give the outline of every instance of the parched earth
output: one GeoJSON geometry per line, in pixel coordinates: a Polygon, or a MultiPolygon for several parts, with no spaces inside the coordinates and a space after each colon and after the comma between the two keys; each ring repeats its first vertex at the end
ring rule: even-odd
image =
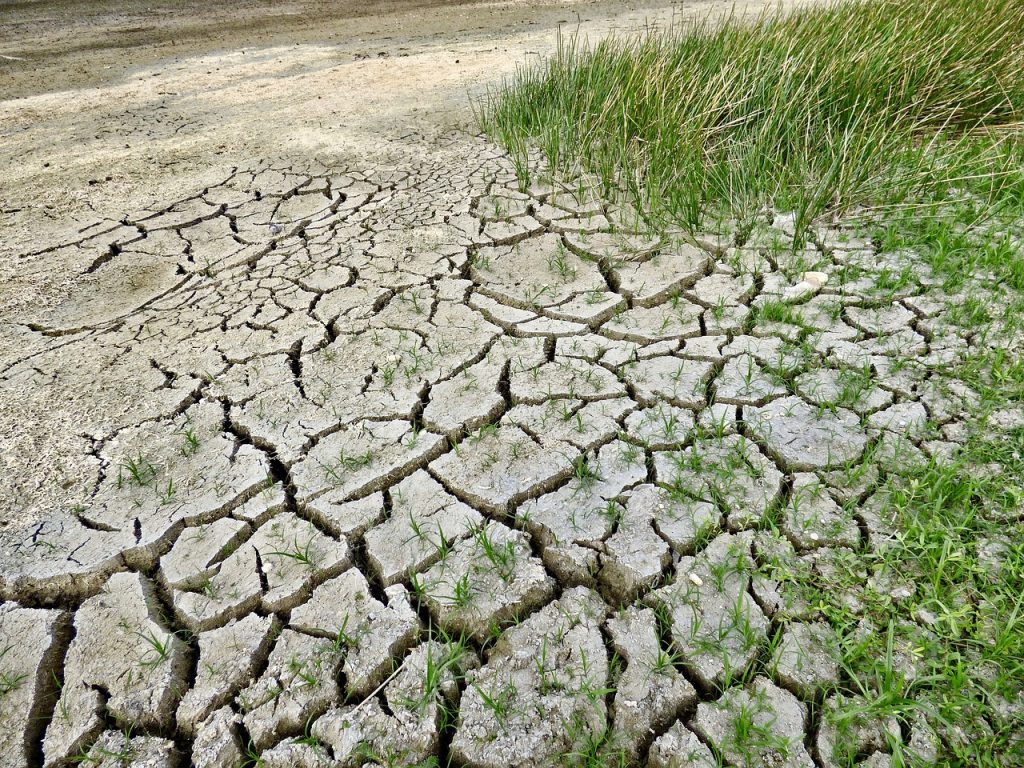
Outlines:
{"type": "Polygon", "coordinates": [[[118,413],[83,436],[81,465],[91,484],[83,501],[5,535],[0,561],[5,675],[18,683],[4,697],[4,765],[58,765],[78,755],[130,754],[133,765],[231,766],[258,754],[266,765],[414,764],[437,754],[470,766],[547,765],[606,733],[652,766],[715,763],[712,750],[729,758],[733,718],[750,715],[770,735],[763,747],[782,765],[829,765],[828,731],[809,721],[807,704],[838,679],[829,628],[754,569],[776,558],[831,569],[890,535],[881,509],[864,502],[876,478],[864,475],[864,453],[947,451],[948,442],[921,442],[926,419],[957,436],[958,389],[933,385],[931,376],[966,342],[940,332],[941,313],[922,274],[894,294],[878,286],[900,261],[836,231],[798,255],[721,235],[651,238],[631,232],[629,212],[569,189],[540,185],[521,193],[512,164],[480,138],[435,138],[430,163],[409,156],[392,166],[359,170],[258,166],[243,169],[165,208],[101,225],[61,249],[100,285],[68,315],[56,310],[30,326],[40,341],[4,369],[1,385],[33,409],[80,389],[85,423],[91,387],[118,393],[118,413]],[[761,670],[750,689],[727,688],[752,667],[761,670]]]}
{"type": "MultiPolygon", "coordinates": [[[[319,766],[449,764],[478,767],[572,764],[614,746],[621,759],[651,766],[843,766],[827,711],[843,702],[834,631],[781,574],[851,569],[896,534],[877,489],[887,466],[947,455],[965,436],[972,391],[944,372],[976,340],[954,328],[937,280],[909,254],[885,252],[838,225],[802,251],[788,248],[792,220],[778,215],[756,230],[648,236],[630,211],[571,186],[538,182],[522,192],[512,162],[485,140],[460,131],[382,139],[377,162],[357,166],[254,160],[157,207],[132,208],[21,258],[58,261],[81,278],[64,300],[18,320],[0,372],[2,396],[39,430],[76,428],[52,459],[35,453],[19,419],[7,423],[9,509],[0,540],[0,766],[319,766]]],[[[926,725],[859,721],[855,753],[866,766],[887,766],[894,739],[927,758],[936,746],[926,725]]]]}

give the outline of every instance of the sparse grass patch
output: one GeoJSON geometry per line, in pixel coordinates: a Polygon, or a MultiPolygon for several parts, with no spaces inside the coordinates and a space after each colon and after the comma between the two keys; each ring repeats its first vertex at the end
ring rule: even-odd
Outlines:
{"type": "MultiPolygon", "coordinates": [[[[895,577],[907,590],[863,589],[856,582],[829,581],[816,585],[815,593],[826,616],[844,632],[843,663],[855,689],[859,688],[875,716],[894,716],[909,724],[926,717],[945,744],[935,747],[953,765],[989,766],[1006,765],[1011,755],[1024,756],[1024,711],[1020,704],[1024,686],[1024,600],[1019,587],[1024,581],[1024,525],[1021,521],[1024,431],[1018,430],[1006,442],[978,436],[953,463],[933,462],[922,468],[892,474],[884,489],[898,532],[891,544],[864,556],[880,579],[895,577]],[[863,616],[852,614],[842,600],[848,594],[864,596],[863,616]],[[994,470],[987,474],[979,471],[983,466],[994,470]]],[[[901,756],[905,765],[913,765],[913,755],[901,756]]]]}
{"type": "Polygon", "coordinates": [[[21,687],[28,678],[27,673],[21,673],[5,672],[0,675],[0,699],[21,687]]]}
{"type": "MultiPolygon", "coordinates": [[[[863,697],[841,717],[893,717],[923,735],[926,721],[938,740],[931,745],[942,766],[1000,766],[1020,763],[1024,755],[1024,600],[1020,587],[1024,579],[1024,427],[1001,433],[984,429],[984,412],[1019,403],[1024,392],[1024,365],[1005,362],[1003,354],[995,353],[967,361],[960,369],[980,393],[979,428],[951,461],[934,460],[919,466],[885,466],[888,475],[878,492],[891,534],[857,557],[873,576],[866,585],[854,570],[836,569],[830,575],[793,573],[792,587],[820,611],[841,634],[841,660],[849,690],[863,697]]],[[[927,738],[909,746],[893,741],[894,766],[930,765],[927,738]]]]}
{"type": "MultiPolygon", "coordinates": [[[[838,716],[896,718],[904,731],[887,745],[893,765],[1024,766],[1024,427],[1011,425],[1024,400],[1024,366],[1018,350],[1024,334],[1024,4],[1010,0],[857,0],[744,18],[707,19],[587,47],[577,39],[562,40],[555,58],[522,71],[480,107],[481,125],[511,152],[522,181],[528,181],[530,149],[541,149],[554,177],[573,182],[592,178],[607,196],[628,196],[654,232],[679,225],[697,231],[730,220],[729,234],[754,232],[769,212],[794,212],[796,238],[771,244],[774,259],[815,239],[822,254],[829,251],[811,232],[828,216],[832,236],[855,232],[888,263],[881,271],[836,257],[837,282],[872,281],[875,300],[892,302],[919,291],[949,306],[936,321],[921,320],[921,334],[959,336],[965,351],[952,363],[926,362],[933,385],[948,379],[969,389],[961,418],[969,436],[951,456],[889,458],[876,444],[855,473],[877,467],[881,476],[866,487],[877,506],[849,504],[871,541],[833,569],[810,571],[794,561],[782,576],[775,562],[771,574],[832,625],[840,637],[841,689],[855,708],[838,716]],[[998,428],[988,416],[999,410],[1011,413],[998,428]]],[[[696,494],[690,475],[704,476],[709,497],[719,503],[743,468],[719,457],[711,469],[695,447],[679,456],[671,491],[682,499],[696,494]]],[[[854,407],[878,385],[879,372],[868,365],[844,369],[825,408],[854,407]]],[[[815,326],[799,305],[770,300],[758,304],[753,323],[796,326],[802,344],[815,326]]],[[[739,564],[726,563],[708,575],[719,585],[739,564]]],[[[889,376],[911,361],[894,349],[889,376]]],[[[738,604],[729,628],[748,625],[738,604]]],[[[800,371],[776,371],[783,384],[800,371]]],[[[813,262],[784,270],[790,278],[813,262]]],[[[751,719],[741,717],[737,728],[750,731],[751,719]]]]}

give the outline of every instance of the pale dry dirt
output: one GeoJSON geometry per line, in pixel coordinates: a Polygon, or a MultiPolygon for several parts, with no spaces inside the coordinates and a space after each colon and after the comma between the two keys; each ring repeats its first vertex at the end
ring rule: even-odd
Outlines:
{"type": "MultiPolygon", "coordinates": [[[[0,168],[0,364],[9,365],[42,342],[32,327],[54,313],[80,315],[80,320],[115,317],[174,284],[174,278],[144,268],[127,286],[96,278],[85,263],[58,246],[79,241],[114,222],[139,219],[263,161],[301,172],[309,163],[325,169],[358,170],[393,165],[398,158],[431,156],[435,137],[453,131],[476,133],[471,104],[516,69],[554,51],[559,30],[595,36],[669,23],[681,14],[700,14],[733,6],[719,1],[686,3],[556,2],[455,3],[425,2],[311,3],[241,2],[210,9],[206,3],[14,2],[0,5],[0,168]]],[[[83,413],[102,421],[111,394],[103,387],[86,395],[77,388],[31,407],[24,395],[0,397],[0,409],[7,432],[0,497],[11,501],[0,527],[38,519],[51,505],[75,498],[66,489],[83,483],[80,438],[83,413]]],[[[761,3],[739,4],[738,9],[755,14],[761,3]]]]}
{"type": "MultiPolygon", "coordinates": [[[[732,7],[725,2],[459,2],[314,3],[240,2],[210,10],[207,3],[95,3],[13,2],[0,5],[0,161],[5,171],[0,189],[0,277],[4,285],[0,317],[19,307],[42,307],[62,298],[78,276],[58,259],[18,260],[17,255],[69,239],[88,224],[176,199],[220,177],[223,171],[263,158],[314,159],[330,164],[374,161],[387,144],[422,144],[422,136],[453,127],[473,129],[470,101],[522,65],[554,50],[557,30],[595,35],[666,23],[675,16],[732,7]]],[[[736,6],[752,13],[763,4],[756,2],[736,6]]]]}
{"type": "MultiPolygon", "coordinates": [[[[820,233],[812,248],[787,250],[793,220],[775,216],[743,241],[733,231],[653,238],[634,230],[631,210],[552,181],[520,190],[512,161],[477,133],[470,104],[521,64],[552,52],[559,27],[593,36],[723,8],[722,3],[244,3],[209,11],[202,4],[6,3],[1,6],[0,243],[0,766],[126,765],[167,766],[562,765],[592,750],[650,766],[740,764],[845,765],[817,702],[838,708],[832,630],[786,586],[783,569],[834,571],[894,534],[865,455],[904,464],[954,452],[973,393],[941,372],[976,341],[953,330],[934,278],[921,268],[895,289],[879,286],[910,257],[883,253],[842,226],[820,233]],[[736,743],[737,722],[753,719],[760,742],[736,743]]],[[[935,745],[927,727],[865,720],[855,756],[885,766],[894,739],[925,753],[935,745]]]]}

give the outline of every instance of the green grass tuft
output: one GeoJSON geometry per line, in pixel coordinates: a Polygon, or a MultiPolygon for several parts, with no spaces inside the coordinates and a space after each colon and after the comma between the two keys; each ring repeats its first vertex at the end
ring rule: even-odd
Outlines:
{"type": "Polygon", "coordinates": [[[1024,209],[1021,126],[1024,103],[1024,4],[1016,0],[868,0],[820,6],[787,13],[768,11],[753,24],[734,16],[683,22],[669,30],[585,46],[576,38],[561,41],[553,59],[521,71],[505,88],[490,95],[479,111],[483,128],[510,151],[526,182],[528,148],[539,145],[557,176],[596,175],[606,192],[627,192],[653,226],[669,222],[697,228],[721,218],[747,218],[767,208],[796,212],[798,230],[825,212],[864,206],[914,205],[969,191],[984,209],[999,204],[1024,209]]]}

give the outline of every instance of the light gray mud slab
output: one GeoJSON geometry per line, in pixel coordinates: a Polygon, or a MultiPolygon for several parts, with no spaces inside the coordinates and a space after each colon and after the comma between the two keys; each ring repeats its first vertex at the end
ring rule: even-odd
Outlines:
{"type": "Polygon", "coordinates": [[[630,608],[618,616],[609,619],[606,625],[616,652],[627,666],[618,681],[612,709],[613,730],[617,740],[631,756],[636,757],[652,733],[660,733],[698,699],[696,690],[675,667],[673,658],[660,647],[657,631],[657,618],[652,610],[630,608]]]}
{"type": "Polygon", "coordinates": [[[745,673],[757,656],[760,648],[767,640],[768,621],[760,608],[749,594],[752,533],[746,532],[739,534],[720,534],[698,555],[680,558],[677,568],[678,577],[675,582],[652,592],[647,600],[670,617],[673,642],[703,688],[708,689],[726,684],[745,673]]]}
{"type": "Polygon", "coordinates": [[[106,718],[137,729],[167,729],[172,723],[174,710],[186,687],[187,647],[162,620],[152,584],[138,574],[122,573],[111,577],[100,593],[84,602],[74,618],[74,635],[64,661],[62,686],[54,715],[47,728],[43,746],[46,765],[57,765],[84,749],[104,728],[106,718]]]}
{"type": "Polygon", "coordinates": [[[447,555],[422,576],[422,591],[432,616],[446,632],[466,635],[482,641],[498,627],[536,609],[549,600],[554,591],[554,580],[546,573],[541,561],[530,554],[527,535],[495,522],[490,522],[477,529],[471,537],[458,542],[447,555]]]}
{"type": "Polygon", "coordinates": [[[307,722],[325,711],[341,694],[338,684],[338,672],[344,655],[343,649],[330,640],[308,636],[286,628],[278,638],[267,662],[266,669],[260,678],[239,693],[237,699],[242,715],[242,721],[255,747],[262,750],[267,748],[286,737],[300,735],[307,722]]]}
{"type": "Polygon", "coordinates": [[[816,409],[798,397],[790,396],[750,410],[747,420],[751,433],[790,470],[799,471],[831,468],[846,464],[859,458],[867,443],[867,438],[856,417],[851,411],[838,407],[831,410],[816,409]]]}
{"type": "Polygon", "coordinates": [[[395,585],[385,590],[384,601],[379,601],[372,596],[367,581],[357,569],[352,569],[323,584],[314,591],[309,601],[292,611],[290,625],[297,630],[334,639],[345,651],[343,670],[350,695],[362,697],[379,684],[391,670],[392,660],[413,645],[419,633],[420,621],[409,604],[406,589],[403,585],[395,585]]]}
{"type": "MultiPolygon", "coordinates": [[[[843,572],[863,583],[840,598],[853,615],[863,611],[869,587],[899,599],[909,585],[862,560],[891,543],[898,530],[883,482],[891,462],[918,463],[953,454],[971,433],[962,415],[979,396],[947,372],[976,342],[943,340],[949,304],[924,277],[883,297],[870,280],[842,276],[851,261],[893,266],[895,255],[821,245],[789,255],[753,242],[736,248],[734,231],[654,238],[631,229],[614,203],[552,182],[520,189],[513,162],[480,138],[440,132],[381,147],[376,159],[343,167],[265,160],[237,167],[182,196],[94,224],[25,259],[57,254],[82,267],[80,284],[57,306],[36,308],[18,327],[19,348],[2,351],[0,394],[16,401],[61,465],[31,467],[9,452],[13,511],[0,530],[0,765],[65,766],[71,759],[224,768],[258,760],[269,767],[456,762],[469,768],[558,765],[589,750],[642,765],[810,764],[805,744],[824,767],[863,758],[882,764],[904,734],[926,751],[930,730],[843,715],[855,706],[834,661],[835,633],[797,582],[843,572]],[[811,291],[797,273],[813,267],[831,278],[811,291]],[[754,723],[758,743],[736,743],[736,723],[754,723]],[[788,322],[766,319],[780,305],[788,322]]],[[[992,424],[1019,427],[1019,414],[1004,412],[992,424]]]]}
{"type": "Polygon", "coordinates": [[[802,739],[808,717],[806,707],[790,694],[776,687],[765,678],[758,676],[747,688],[731,688],[717,701],[700,703],[693,724],[694,731],[704,740],[712,745],[733,765],[765,765],[810,768],[815,765],[805,748],[802,739]]]}
{"type": "Polygon", "coordinates": [[[607,607],[593,592],[581,587],[568,591],[558,600],[503,634],[480,670],[470,675],[452,745],[452,753],[462,762],[483,766],[555,765],[560,755],[579,747],[585,739],[599,737],[606,727],[607,709],[601,691],[607,678],[608,658],[599,627],[607,607]]]}
{"type": "Polygon", "coordinates": [[[312,724],[311,733],[322,745],[329,747],[336,761],[344,766],[364,764],[369,755],[373,755],[386,764],[420,764],[438,751],[442,722],[448,707],[456,703],[459,693],[458,680],[479,663],[475,655],[461,646],[433,641],[428,641],[412,650],[396,673],[384,683],[382,697],[366,699],[354,706],[332,709],[312,724]]]}
{"type": "Polygon", "coordinates": [[[59,662],[61,652],[70,638],[68,614],[55,610],[21,608],[11,604],[4,604],[0,609],[0,720],[7,725],[0,733],[0,765],[13,767],[27,764],[42,733],[44,716],[52,702],[46,700],[54,695],[54,681],[49,675],[59,662]]]}
{"type": "Polygon", "coordinates": [[[85,754],[75,759],[102,768],[172,768],[176,763],[177,755],[174,743],[169,740],[146,736],[132,737],[129,732],[115,731],[105,731],[85,754]]]}
{"type": "Polygon", "coordinates": [[[717,768],[720,764],[711,751],[696,735],[681,723],[677,722],[654,742],[648,754],[648,765],[652,768],[717,768]]]}
{"type": "Polygon", "coordinates": [[[193,733],[201,722],[206,721],[213,711],[227,703],[238,690],[252,679],[262,661],[266,659],[275,629],[279,629],[271,618],[250,614],[242,619],[233,621],[221,628],[198,634],[199,655],[193,685],[185,694],[177,710],[176,718],[178,727],[186,733],[193,733]]]}

